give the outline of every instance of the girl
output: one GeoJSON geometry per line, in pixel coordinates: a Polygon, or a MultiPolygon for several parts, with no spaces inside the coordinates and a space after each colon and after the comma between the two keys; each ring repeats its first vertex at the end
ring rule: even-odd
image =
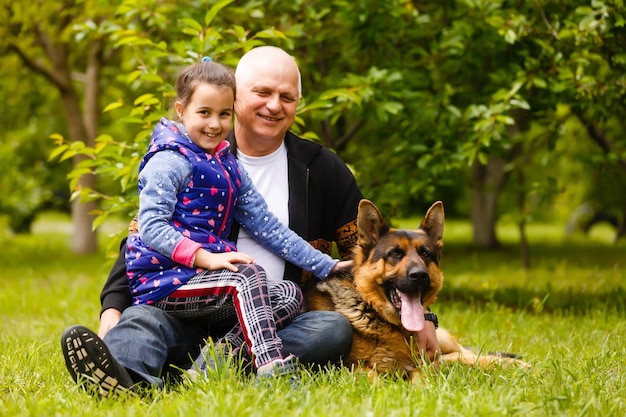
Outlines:
{"type": "Polygon", "coordinates": [[[239,167],[225,139],[231,126],[235,93],[235,80],[232,72],[220,64],[205,60],[184,70],[179,76],[176,85],[177,96],[175,108],[180,123],[162,118],[154,130],[149,148],[139,168],[139,232],[129,237],[126,252],[127,273],[134,303],[155,305],[182,319],[204,319],[210,327],[223,328],[236,315],[239,324],[229,334],[242,334],[258,375],[283,374],[294,368],[296,357],[283,358],[281,341],[276,334],[276,327],[293,318],[300,309],[302,298],[299,286],[289,281],[268,282],[265,271],[250,256],[239,252],[228,238],[233,219],[276,254],[321,278],[326,278],[338,262],[316,250],[276,219],[244,170],[239,167]]]}

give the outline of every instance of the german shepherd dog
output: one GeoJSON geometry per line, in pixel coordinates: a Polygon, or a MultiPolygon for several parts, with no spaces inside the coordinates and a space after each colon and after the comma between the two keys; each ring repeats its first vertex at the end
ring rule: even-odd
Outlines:
{"type": "MultiPolygon", "coordinates": [[[[360,200],[357,219],[358,241],[353,253],[353,269],[351,274],[332,278],[305,289],[305,308],[313,310],[328,310],[340,312],[351,322],[353,330],[353,343],[350,355],[343,360],[346,365],[355,369],[385,373],[398,372],[413,380],[422,360],[417,339],[412,340],[412,335],[424,328],[424,314],[426,309],[435,302],[443,284],[443,275],[439,265],[443,243],[444,211],[442,201],[435,202],[429,209],[417,230],[392,229],[383,218],[376,206],[368,200],[360,200]]],[[[517,363],[523,366],[528,366],[517,359],[500,355],[477,355],[460,345],[448,331],[438,328],[437,335],[441,352],[440,361],[459,362],[486,367],[496,363],[517,363]]]]}

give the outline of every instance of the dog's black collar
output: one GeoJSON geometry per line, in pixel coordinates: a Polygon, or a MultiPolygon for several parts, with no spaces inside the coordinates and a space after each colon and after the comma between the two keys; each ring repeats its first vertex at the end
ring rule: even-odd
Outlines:
{"type": "Polygon", "coordinates": [[[424,314],[424,318],[425,320],[433,322],[435,328],[437,329],[438,327],[438,318],[436,314],[431,312],[428,312],[424,314]]]}

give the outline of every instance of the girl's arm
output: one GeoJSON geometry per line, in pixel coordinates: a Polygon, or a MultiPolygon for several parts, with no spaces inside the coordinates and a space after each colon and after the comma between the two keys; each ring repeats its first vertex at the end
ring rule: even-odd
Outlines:
{"type": "Polygon", "coordinates": [[[188,265],[195,252],[201,245],[185,237],[170,225],[170,221],[173,216],[178,194],[191,181],[192,169],[190,162],[182,155],[176,151],[166,150],[157,153],[148,161],[139,174],[139,182],[143,187],[139,195],[139,212],[138,216],[139,230],[142,241],[160,253],[171,258],[177,262],[188,265]],[[174,252],[179,254],[178,259],[174,252]]]}
{"type": "Polygon", "coordinates": [[[314,248],[297,234],[279,221],[273,213],[269,211],[267,204],[261,194],[257,192],[248,174],[240,164],[242,183],[239,189],[240,194],[236,204],[235,218],[243,228],[247,230],[258,242],[275,254],[320,278],[326,278],[333,270],[338,261],[314,248]]]}
{"type": "Polygon", "coordinates": [[[140,206],[138,218],[140,235],[143,242],[162,254],[169,257],[176,262],[189,267],[195,266],[206,269],[213,270],[225,268],[234,271],[238,271],[233,263],[250,263],[254,262],[248,255],[237,252],[213,253],[202,248],[201,244],[184,236],[170,225],[170,221],[173,216],[178,194],[189,183],[192,173],[192,167],[188,160],[176,151],[162,151],[157,153],[149,160],[141,171],[139,180],[143,187],[140,196],[140,206]]]}

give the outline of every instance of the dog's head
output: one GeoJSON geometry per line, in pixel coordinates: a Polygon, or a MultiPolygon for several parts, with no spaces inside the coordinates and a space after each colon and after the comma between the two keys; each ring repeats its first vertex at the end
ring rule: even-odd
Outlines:
{"type": "Polygon", "coordinates": [[[424,325],[424,308],[434,303],[443,283],[443,276],[439,264],[443,240],[444,215],[443,204],[439,201],[432,205],[417,230],[396,229],[390,228],[375,205],[367,200],[362,200],[359,205],[357,223],[359,238],[354,255],[354,281],[357,289],[379,314],[392,324],[399,325],[410,331],[420,331],[424,325]]]}

